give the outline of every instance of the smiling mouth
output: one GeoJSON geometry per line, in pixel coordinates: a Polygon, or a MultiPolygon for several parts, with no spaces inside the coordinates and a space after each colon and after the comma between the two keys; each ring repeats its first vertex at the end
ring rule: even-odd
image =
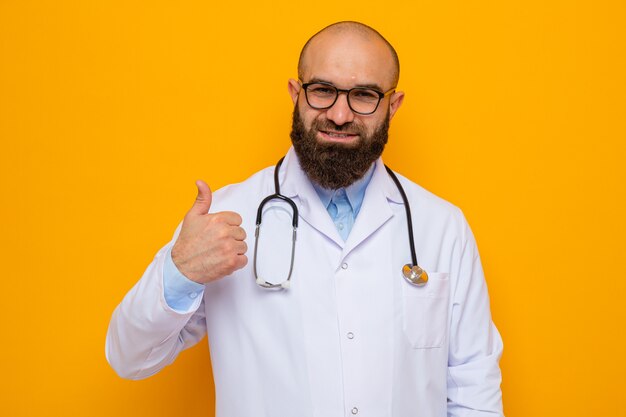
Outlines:
{"type": "Polygon", "coordinates": [[[319,132],[324,136],[331,139],[337,140],[348,139],[352,139],[358,136],[359,135],[347,132],[340,132],[326,131],[320,130],[319,132]]]}

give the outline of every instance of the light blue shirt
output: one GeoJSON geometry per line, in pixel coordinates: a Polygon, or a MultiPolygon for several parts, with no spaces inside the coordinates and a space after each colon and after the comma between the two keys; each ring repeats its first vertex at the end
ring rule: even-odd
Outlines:
{"type": "MultiPolygon", "coordinates": [[[[314,183],[313,186],[334,223],[340,235],[344,241],[347,239],[362,205],[365,193],[374,171],[374,163],[362,178],[347,187],[334,190],[324,188],[314,183]]],[[[202,295],[205,286],[190,280],[181,273],[172,261],[171,248],[166,257],[163,274],[164,294],[167,304],[173,309],[180,312],[187,312],[198,297],[202,295]]]]}
{"type": "Polygon", "coordinates": [[[167,303],[172,309],[181,312],[187,312],[194,303],[195,299],[203,293],[204,285],[191,280],[184,276],[178,269],[174,263],[171,256],[171,248],[167,254],[165,261],[163,273],[164,296],[167,303]]]}
{"type": "Polygon", "coordinates": [[[359,212],[364,198],[365,192],[373,174],[374,164],[370,168],[362,178],[347,187],[334,190],[323,188],[313,182],[313,186],[332,219],[341,237],[346,240],[354,224],[354,222],[359,212]]]}

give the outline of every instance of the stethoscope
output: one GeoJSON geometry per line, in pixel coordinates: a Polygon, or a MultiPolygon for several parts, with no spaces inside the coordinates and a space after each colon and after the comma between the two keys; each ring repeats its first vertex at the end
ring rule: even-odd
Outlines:
{"type": "MultiPolygon", "coordinates": [[[[253,267],[256,283],[261,287],[268,289],[289,289],[291,284],[291,279],[294,263],[295,247],[299,216],[297,207],[293,200],[281,194],[278,177],[279,170],[285,157],[283,157],[278,162],[274,170],[274,177],[275,193],[264,198],[258,207],[256,219],[255,240],[253,267]],[[292,210],[292,228],[293,226],[291,253],[290,266],[287,278],[284,282],[276,284],[268,282],[259,276],[257,272],[257,253],[263,209],[266,203],[273,200],[282,200],[291,206],[292,210]]],[[[385,165],[386,170],[394,182],[401,195],[405,208],[406,213],[409,242],[412,264],[405,264],[402,268],[402,274],[406,281],[413,285],[420,287],[425,285],[428,281],[428,273],[418,265],[415,248],[413,233],[412,220],[409,203],[406,194],[397,177],[390,168],[385,165]]]]}

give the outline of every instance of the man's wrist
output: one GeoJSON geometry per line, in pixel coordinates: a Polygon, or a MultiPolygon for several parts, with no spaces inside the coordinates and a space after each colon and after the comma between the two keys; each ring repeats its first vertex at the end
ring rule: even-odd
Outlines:
{"type": "Polygon", "coordinates": [[[179,271],[172,259],[171,249],[167,251],[163,272],[163,279],[164,297],[169,307],[178,311],[187,311],[198,303],[198,299],[203,295],[204,285],[189,279],[179,271]]]}

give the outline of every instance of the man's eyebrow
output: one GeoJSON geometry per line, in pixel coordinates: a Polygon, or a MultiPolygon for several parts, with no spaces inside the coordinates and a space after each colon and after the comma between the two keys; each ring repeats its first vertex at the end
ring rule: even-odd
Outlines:
{"type": "MultiPolygon", "coordinates": [[[[365,83],[363,84],[357,84],[350,88],[354,88],[357,87],[364,88],[368,88],[373,89],[379,91],[383,91],[382,87],[379,85],[375,83],[365,83]]],[[[330,84],[334,86],[336,86],[335,84],[328,80],[323,79],[321,78],[313,77],[307,82],[310,83],[325,83],[330,84]]]]}

